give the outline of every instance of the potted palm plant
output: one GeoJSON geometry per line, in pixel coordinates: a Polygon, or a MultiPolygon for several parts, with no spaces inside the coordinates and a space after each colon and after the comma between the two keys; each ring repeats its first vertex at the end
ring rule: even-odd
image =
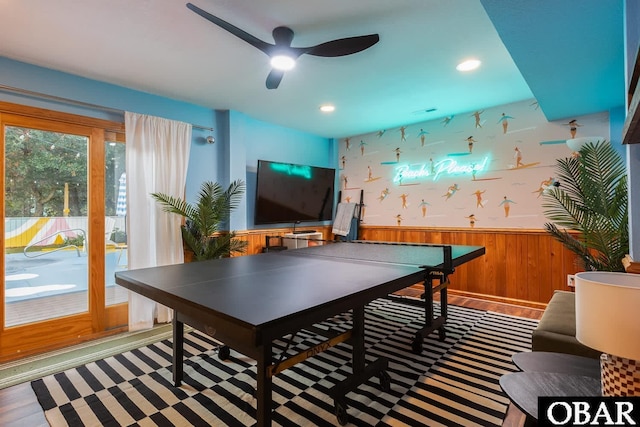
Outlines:
{"type": "Polygon", "coordinates": [[[190,204],[184,200],[160,193],[152,193],[151,196],[164,207],[162,208],[167,212],[178,214],[185,218],[185,222],[181,227],[186,257],[192,256],[193,260],[198,261],[225,257],[229,257],[233,253],[243,253],[248,242],[237,239],[234,231],[223,232],[222,227],[228,220],[232,210],[236,208],[241,200],[245,188],[242,180],[235,180],[226,190],[218,183],[207,181],[202,184],[196,204],[190,204]]]}
{"type": "Polygon", "coordinates": [[[556,168],[560,186],[552,187],[544,193],[545,216],[552,221],[544,225],[546,231],[577,255],[585,271],[593,270],[604,271],[625,271],[622,262],[629,249],[627,174],[622,158],[607,141],[587,142],[575,156],[557,160],[556,168]]]}

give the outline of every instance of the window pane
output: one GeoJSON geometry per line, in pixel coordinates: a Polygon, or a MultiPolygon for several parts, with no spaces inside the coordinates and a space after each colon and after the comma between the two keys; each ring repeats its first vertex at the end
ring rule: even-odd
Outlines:
{"type": "Polygon", "coordinates": [[[127,270],[128,258],[127,236],[126,229],[126,183],[125,160],[125,144],[108,140],[105,144],[105,165],[106,169],[105,180],[105,208],[106,216],[105,231],[107,235],[107,246],[105,256],[105,296],[106,306],[128,301],[128,292],[123,288],[115,284],[115,271],[127,270]]]}
{"type": "Polygon", "coordinates": [[[87,159],[88,137],[19,127],[5,126],[5,240],[5,326],[11,326],[88,311],[87,228],[87,159]]]}

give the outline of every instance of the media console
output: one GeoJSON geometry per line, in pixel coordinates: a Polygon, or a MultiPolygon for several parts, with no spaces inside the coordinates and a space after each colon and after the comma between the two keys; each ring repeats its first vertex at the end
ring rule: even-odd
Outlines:
{"type": "Polygon", "coordinates": [[[283,246],[285,246],[289,249],[294,249],[317,245],[322,245],[322,232],[311,232],[297,231],[294,233],[287,233],[283,235],[282,242],[283,246]]]}

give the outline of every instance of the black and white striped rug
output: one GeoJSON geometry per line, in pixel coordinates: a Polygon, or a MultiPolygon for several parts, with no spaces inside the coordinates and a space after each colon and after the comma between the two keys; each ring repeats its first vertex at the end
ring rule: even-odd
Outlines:
{"type": "MultiPolygon", "coordinates": [[[[424,309],[388,299],[379,299],[368,305],[366,311],[366,343],[368,360],[383,356],[388,357],[391,391],[381,392],[375,377],[348,395],[349,424],[359,426],[485,426],[500,425],[509,401],[501,391],[498,382],[501,375],[516,370],[511,361],[512,354],[530,349],[530,336],[538,321],[449,305],[446,341],[438,341],[436,332],[425,340],[423,354],[417,355],[410,350],[413,336],[423,323],[424,309]]],[[[171,369],[171,340],[166,340],[31,382],[32,386],[51,426],[248,426],[255,424],[255,362],[232,350],[230,360],[220,361],[215,352],[216,343],[199,331],[185,335],[185,380],[180,388],[173,387],[171,369]]],[[[333,412],[333,402],[326,391],[351,372],[350,347],[343,343],[279,374],[273,380],[274,426],[333,426],[338,424],[333,412]]],[[[350,315],[346,314],[323,322],[335,329],[350,327],[350,315]]],[[[303,348],[316,343],[314,335],[310,334],[296,337],[296,347],[303,348]]],[[[284,343],[276,343],[275,347],[284,348],[284,343]]]]}

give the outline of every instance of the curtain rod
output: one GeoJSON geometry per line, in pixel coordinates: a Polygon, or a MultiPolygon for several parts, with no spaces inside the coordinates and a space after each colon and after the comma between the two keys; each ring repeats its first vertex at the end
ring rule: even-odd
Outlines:
{"type": "MultiPolygon", "coordinates": [[[[14,87],[4,85],[0,84],[0,91],[15,93],[48,100],[92,109],[110,113],[121,114],[125,114],[124,110],[117,109],[84,102],[56,96],[14,87]]],[[[209,131],[213,131],[213,128],[192,124],[192,127],[203,130],[209,131]]]]}

